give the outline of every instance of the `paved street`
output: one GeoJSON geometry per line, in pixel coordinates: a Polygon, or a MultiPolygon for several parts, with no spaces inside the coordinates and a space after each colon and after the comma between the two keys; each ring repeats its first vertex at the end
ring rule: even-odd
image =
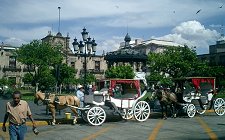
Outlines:
{"type": "MultiPolygon", "coordinates": [[[[39,126],[38,128],[40,132],[37,136],[33,134],[30,126],[28,129],[27,140],[63,140],[89,140],[93,139],[100,140],[104,140],[108,139],[115,140],[138,140],[136,139],[145,140],[171,140],[169,139],[178,140],[223,140],[225,139],[225,135],[224,131],[225,127],[225,116],[220,117],[215,115],[215,113],[208,113],[204,115],[198,115],[193,118],[188,118],[184,116],[177,118],[169,118],[166,120],[159,119],[159,115],[151,115],[149,119],[145,122],[141,123],[134,121],[136,120],[122,121],[107,121],[101,126],[94,127],[89,125],[85,123],[79,123],[75,125],[67,124],[61,124],[54,126],[46,125],[48,126],[39,126]]],[[[8,139],[7,133],[1,133],[4,138],[8,139]]]]}
{"type": "MultiPolygon", "coordinates": [[[[152,112],[149,119],[145,122],[140,123],[134,120],[130,120],[126,121],[120,120],[117,116],[107,115],[107,121],[101,126],[90,126],[89,124],[85,123],[79,119],[78,124],[74,125],[71,125],[71,120],[65,121],[65,117],[64,112],[67,112],[62,110],[61,115],[57,115],[58,121],[60,123],[55,126],[44,124],[39,123],[38,130],[41,132],[36,136],[32,131],[32,127],[28,125],[28,131],[26,139],[29,140],[88,140],[94,139],[99,140],[111,139],[112,140],[138,140],[136,139],[145,140],[171,140],[169,139],[178,140],[218,140],[225,140],[225,134],[224,132],[225,128],[225,116],[217,116],[214,112],[206,113],[203,115],[197,115],[193,118],[189,118],[185,116],[181,116],[177,118],[168,118],[167,120],[163,120],[160,118],[160,114],[156,112],[152,112]]],[[[49,120],[51,117],[45,114],[45,106],[37,106],[30,102],[29,103],[34,114],[35,120],[49,120]]],[[[8,140],[9,138],[8,133],[4,133],[0,130],[0,140],[8,140]]],[[[1,105],[7,101],[4,100],[0,100],[1,105]]],[[[2,107],[0,111],[2,112],[2,107]]]]}

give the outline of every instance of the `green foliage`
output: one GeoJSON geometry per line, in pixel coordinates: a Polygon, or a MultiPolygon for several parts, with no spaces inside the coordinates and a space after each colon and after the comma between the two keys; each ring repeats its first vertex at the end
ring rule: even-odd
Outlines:
{"type": "Polygon", "coordinates": [[[135,75],[134,72],[133,68],[129,65],[122,65],[124,66],[119,66],[111,67],[110,69],[106,70],[105,74],[106,78],[114,78],[129,79],[133,79],[135,75]]]}
{"type": "Polygon", "coordinates": [[[55,77],[51,74],[51,70],[47,67],[45,67],[45,70],[43,67],[41,74],[40,72],[38,80],[39,86],[39,87],[42,91],[46,90],[50,90],[50,88],[55,86],[56,81],[55,77]]]}
{"type": "Polygon", "coordinates": [[[25,84],[31,83],[29,84],[31,84],[33,79],[32,74],[28,73],[26,73],[23,78],[24,79],[22,79],[25,84]]]}
{"type": "MultiPolygon", "coordinates": [[[[91,83],[96,81],[96,79],[95,75],[91,73],[87,73],[86,78],[86,83],[91,84],[91,83]]],[[[84,76],[80,78],[77,80],[77,83],[84,84],[84,76]]]]}
{"type": "Polygon", "coordinates": [[[10,80],[9,82],[6,78],[2,78],[1,80],[0,78],[0,87],[6,85],[10,85],[10,80]]]}
{"type": "Polygon", "coordinates": [[[32,81],[32,85],[35,86],[38,82],[40,87],[44,88],[48,88],[54,84],[52,83],[56,81],[54,77],[50,71],[56,64],[61,64],[63,59],[63,56],[61,52],[61,46],[52,46],[48,43],[44,43],[38,40],[34,40],[28,44],[23,45],[19,48],[21,49],[16,50],[17,60],[22,63],[35,70],[36,71],[32,72],[28,69],[30,75],[26,75],[28,76],[23,80],[31,82],[32,81]],[[32,80],[31,79],[32,76],[32,80]]]}
{"type": "Polygon", "coordinates": [[[52,73],[55,77],[58,82],[59,86],[61,84],[69,85],[67,84],[75,84],[77,83],[77,79],[74,78],[75,73],[76,73],[75,69],[71,67],[66,64],[59,64],[61,65],[57,65],[52,71],[52,73]]]}
{"type": "Polygon", "coordinates": [[[161,53],[150,53],[148,56],[148,60],[147,64],[150,71],[150,75],[147,79],[149,80],[147,81],[159,81],[163,83],[171,84],[173,82],[171,81],[173,78],[188,77],[194,76],[205,77],[216,77],[219,82],[223,79],[225,72],[225,68],[222,66],[209,66],[209,65],[206,61],[202,61],[197,58],[197,53],[186,46],[184,47],[170,47],[163,52],[161,53]]]}
{"type": "Polygon", "coordinates": [[[147,63],[151,73],[149,78],[148,79],[152,81],[160,81],[163,83],[168,83],[166,84],[172,83],[171,79],[175,78],[192,76],[197,75],[195,70],[198,70],[196,69],[197,67],[200,72],[204,66],[205,68],[206,66],[204,63],[199,61],[195,52],[187,47],[187,46],[183,47],[168,47],[164,52],[160,53],[150,53],[148,56],[148,61],[147,63]]]}
{"type": "Polygon", "coordinates": [[[57,64],[62,62],[63,57],[61,51],[61,47],[59,46],[51,46],[50,44],[41,42],[42,41],[36,40],[34,40],[28,44],[22,45],[22,47],[16,51],[18,61],[29,66],[30,65],[37,66],[35,67],[48,66],[54,66],[54,64],[57,64]]]}

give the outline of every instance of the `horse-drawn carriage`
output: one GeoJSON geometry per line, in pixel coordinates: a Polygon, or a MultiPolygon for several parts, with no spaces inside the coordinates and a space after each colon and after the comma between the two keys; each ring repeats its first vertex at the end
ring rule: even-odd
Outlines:
{"type": "Polygon", "coordinates": [[[177,96],[178,102],[178,104],[182,106],[184,110],[187,113],[188,117],[194,117],[196,113],[201,114],[205,113],[206,110],[209,110],[213,108],[216,114],[220,116],[224,115],[225,111],[225,101],[221,98],[216,98],[217,91],[215,87],[215,78],[213,77],[187,77],[183,78],[175,79],[175,84],[176,88],[175,91],[177,96]]]}
{"type": "Polygon", "coordinates": [[[114,112],[119,114],[122,118],[126,119],[130,119],[134,117],[136,120],[141,122],[147,120],[150,114],[150,108],[149,104],[145,101],[149,97],[145,89],[141,90],[140,80],[128,79],[114,79],[112,80],[107,80],[105,87],[99,91],[95,91],[94,94],[85,95],[84,100],[84,106],[82,107],[79,106],[80,102],[76,96],[71,95],[61,96],[57,96],[53,94],[49,96],[41,92],[37,92],[35,95],[35,101],[38,105],[38,100],[41,100],[48,105],[50,110],[52,113],[53,120],[52,124],[54,125],[56,121],[55,118],[55,109],[63,109],[69,107],[74,112],[75,116],[73,123],[75,124],[78,116],[77,110],[79,111],[82,118],[90,124],[96,126],[100,125],[105,122],[106,118],[106,113],[105,108],[107,107],[115,111],[114,112]],[[119,90],[120,87],[123,90],[119,90]]]}
{"type": "Polygon", "coordinates": [[[82,118],[87,121],[92,125],[100,125],[105,121],[106,117],[106,113],[104,109],[104,105],[105,106],[109,107],[119,114],[124,119],[130,119],[134,117],[136,120],[141,122],[147,120],[150,114],[150,108],[149,104],[144,100],[148,98],[147,92],[146,90],[142,91],[141,92],[140,80],[126,79],[111,79],[113,80],[108,80],[104,83],[109,86],[107,87],[106,87],[99,91],[95,91],[93,95],[85,95],[85,99],[84,101],[86,105],[87,105],[85,109],[80,108],[82,113],[82,118]]]}

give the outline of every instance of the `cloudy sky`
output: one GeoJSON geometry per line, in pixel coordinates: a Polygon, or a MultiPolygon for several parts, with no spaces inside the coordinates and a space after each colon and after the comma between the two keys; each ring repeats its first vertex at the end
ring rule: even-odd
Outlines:
{"type": "Polygon", "coordinates": [[[182,44],[186,44],[190,47],[196,46],[197,54],[204,54],[208,53],[208,46],[216,43],[217,40],[221,38],[221,33],[224,33],[223,28],[225,20],[225,0],[37,0],[1,0],[0,5],[0,41],[6,44],[10,44],[15,46],[19,46],[23,43],[28,43],[34,39],[40,39],[46,36],[50,30],[55,35],[59,29],[59,12],[58,7],[61,6],[60,15],[60,31],[64,37],[69,33],[71,48],[74,37],[81,39],[81,32],[84,26],[89,33],[90,37],[95,38],[97,45],[97,52],[101,54],[104,49],[106,52],[116,50],[119,46],[120,42],[122,42],[127,32],[128,32],[132,40],[139,39],[147,40],[150,39],[160,39],[172,41],[182,44]]]}

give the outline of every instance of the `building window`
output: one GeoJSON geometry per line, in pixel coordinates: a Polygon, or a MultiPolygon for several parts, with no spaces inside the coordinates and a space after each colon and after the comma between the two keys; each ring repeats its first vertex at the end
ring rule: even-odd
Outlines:
{"type": "Polygon", "coordinates": [[[95,71],[100,71],[100,61],[95,61],[95,71]]]}
{"type": "Polygon", "coordinates": [[[9,67],[12,68],[16,68],[16,57],[14,56],[10,56],[9,59],[9,67]]]}

